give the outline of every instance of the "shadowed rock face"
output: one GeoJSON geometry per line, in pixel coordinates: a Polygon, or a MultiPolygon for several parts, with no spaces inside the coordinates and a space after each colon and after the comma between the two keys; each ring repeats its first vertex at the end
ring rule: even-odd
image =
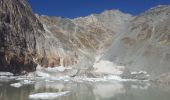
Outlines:
{"type": "Polygon", "coordinates": [[[33,57],[36,56],[37,51],[36,50],[36,37],[37,37],[41,36],[44,30],[42,25],[37,19],[32,12],[31,9],[25,0],[0,0],[0,60],[0,70],[3,71],[9,71],[15,73],[19,73],[23,70],[31,71],[35,70],[36,65],[33,61],[33,57]],[[39,29],[39,33],[38,31],[39,29]]]}

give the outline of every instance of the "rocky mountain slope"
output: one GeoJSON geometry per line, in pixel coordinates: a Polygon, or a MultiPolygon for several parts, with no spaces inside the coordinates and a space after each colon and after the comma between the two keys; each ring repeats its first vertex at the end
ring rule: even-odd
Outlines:
{"type": "Polygon", "coordinates": [[[80,70],[92,70],[92,72],[101,72],[114,74],[117,73],[122,74],[122,77],[127,78],[134,78],[133,74],[138,74],[140,77],[134,76],[138,78],[144,79],[148,77],[154,78],[165,73],[169,73],[170,69],[170,22],[170,6],[159,6],[151,9],[143,13],[138,16],[133,16],[129,14],[125,14],[117,10],[107,10],[100,14],[93,14],[86,17],[82,17],[74,19],[69,19],[58,17],[51,17],[38,15],[33,13],[29,5],[26,0],[0,0],[0,62],[0,71],[7,71],[20,74],[26,72],[35,71],[38,64],[44,67],[55,67],[59,66],[70,67],[80,70]]]}
{"type": "MultiPolygon", "coordinates": [[[[133,20],[131,20],[127,26],[127,28],[122,37],[113,43],[112,47],[111,48],[103,57],[103,59],[119,63],[124,64],[128,70],[133,71],[138,71],[143,70],[149,73],[151,76],[153,78],[165,73],[169,73],[170,65],[170,36],[170,6],[158,6],[147,11],[136,17],[135,16],[133,20]]],[[[126,75],[127,77],[127,72],[126,75]]]]}
{"type": "MultiPolygon", "coordinates": [[[[95,56],[103,51],[111,45],[112,38],[113,38],[118,30],[115,31],[105,27],[103,27],[102,22],[98,23],[100,21],[93,21],[92,18],[88,18],[89,22],[83,25],[85,20],[81,20],[81,18],[73,20],[69,19],[65,19],[57,17],[39,16],[34,14],[31,9],[28,3],[24,0],[0,0],[0,30],[1,34],[0,43],[0,59],[1,57],[0,66],[0,71],[9,71],[15,73],[34,71],[37,64],[46,67],[50,66],[51,67],[62,66],[69,67],[67,66],[77,67],[81,69],[87,69],[92,66],[95,60],[95,56]]],[[[121,14],[122,19],[127,19],[125,15],[124,17],[122,12],[116,12],[121,14]]],[[[121,26],[124,20],[120,20],[119,16],[114,18],[118,18],[121,26]]],[[[115,12],[110,12],[113,13],[115,12]]]]}
{"type": "Polygon", "coordinates": [[[23,70],[31,71],[35,70],[36,65],[33,60],[33,57],[35,57],[37,53],[36,46],[37,48],[37,39],[38,41],[40,36],[41,37],[43,38],[43,33],[45,33],[45,31],[42,25],[37,19],[32,11],[30,7],[25,0],[0,0],[0,60],[0,70],[3,71],[8,71],[13,72],[15,73],[20,72],[23,70]]]}

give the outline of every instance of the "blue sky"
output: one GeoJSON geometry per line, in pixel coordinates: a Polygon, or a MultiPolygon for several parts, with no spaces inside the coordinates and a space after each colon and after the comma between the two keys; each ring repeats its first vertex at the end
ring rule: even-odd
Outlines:
{"type": "Polygon", "coordinates": [[[137,15],[143,12],[152,7],[159,5],[170,5],[170,0],[28,0],[31,5],[34,12],[43,15],[54,16],[58,16],[70,18],[74,18],[82,16],[86,16],[91,14],[94,13],[100,13],[105,10],[116,9],[118,9],[123,12],[128,13],[135,15],[137,15]]]}

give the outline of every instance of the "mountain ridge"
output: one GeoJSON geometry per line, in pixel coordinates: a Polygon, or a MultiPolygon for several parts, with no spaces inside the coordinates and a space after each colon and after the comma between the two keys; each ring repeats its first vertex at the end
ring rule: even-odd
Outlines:
{"type": "MultiPolygon", "coordinates": [[[[123,70],[125,76],[122,77],[132,78],[130,72],[143,70],[149,73],[152,79],[153,78],[169,72],[169,59],[170,49],[169,28],[170,24],[169,20],[170,12],[170,6],[158,6],[151,9],[143,13],[138,16],[134,16],[129,14],[123,13],[118,10],[113,10],[105,11],[100,14],[93,14],[89,16],[72,19],[57,17],[51,17],[38,15],[33,13],[31,8],[26,0],[0,0],[0,35],[1,33],[0,42],[0,71],[8,71],[17,74],[28,72],[35,71],[38,64],[44,67],[55,67],[59,66],[70,67],[80,70],[82,69],[94,72],[94,68],[95,63],[100,63],[107,62],[116,64],[126,66],[123,70]],[[96,62],[96,57],[100,56],[98,60],[96,62]],[[129,72],[127,75],[127,69],[129,72]]],[[[103,66],[104,69],[107,66],[103,66]]]]}

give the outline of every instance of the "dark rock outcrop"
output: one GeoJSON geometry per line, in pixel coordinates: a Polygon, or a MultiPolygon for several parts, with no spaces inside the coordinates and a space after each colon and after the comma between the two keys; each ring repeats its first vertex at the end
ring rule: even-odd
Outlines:
{"type": "Polygon", "coordinates": [[[25,70],[29,72],[30,71],[34,71],[36,66],[35,62],[33,61],[33,57],[35,57],[37,52],[36,49],[36,37],[37,37],[41,36],[44,30],[42,25],[37,19],[32,11],[30,7],[25,0],[0,0],[0,60],[0,71],[7,71],[15,73],[21,73],[21,71],[25,70]]]}

